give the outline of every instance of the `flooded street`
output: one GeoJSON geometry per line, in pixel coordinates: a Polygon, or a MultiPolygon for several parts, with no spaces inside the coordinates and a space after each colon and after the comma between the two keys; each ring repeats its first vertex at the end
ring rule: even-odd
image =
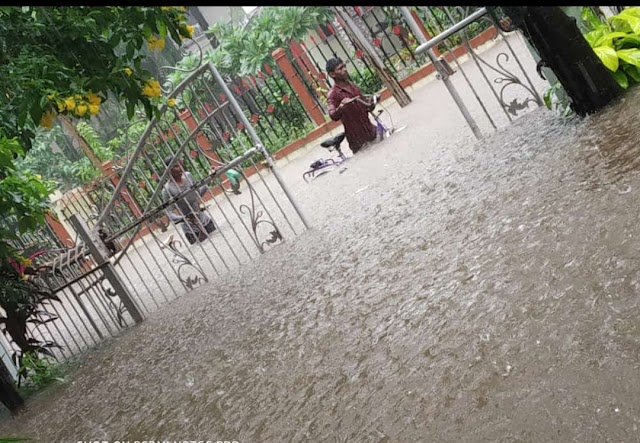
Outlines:
{"type": "Polygon", "coordinates": [[[640,91],[631,91],[623,102],[595,117],[564,123],[542,107],[476,142],[449,100],[437,100],[427,84],[407,109],[390,108],[398,125],[407,124],[407,129],[349,159],[344,173],[332,172],[306,185],[301,175],[311,161],[325,153],[319,148],[283,167],[283,174],[313,228],[275,248],[257,260],[163,307],[142,323],[87,355],[63,384],[30,400],[25,414],[0,421],[0,436],[26,436],[40,442],[75,442],[81,440],[236,440],[240,442],[572,442],[640,442],[640,300],[639,296],[640,196],[640,91]],[[420,111],[433,100],[444,108],[427,126],[420,111]]]}

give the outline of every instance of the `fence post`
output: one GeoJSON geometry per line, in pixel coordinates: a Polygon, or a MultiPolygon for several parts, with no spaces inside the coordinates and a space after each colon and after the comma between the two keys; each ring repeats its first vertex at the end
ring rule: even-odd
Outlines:
{"type": "Polygon", "coordinates": [[[271,54],[278,65],[284,76],[294,90],[303,106],[316,125],[320,126],[326,122],[324,114],[322,112],[315,103],[313,98],[305,86],[303,82],[296,73],[291,63],[286,56],[286,52],[282,48],[278,48],[271,54]]]}
{"type": "MultiPolygon", "coordinates": [[[[122,197],[128,205],[134,216],[138,218],[142,217],[142,211],[139,204],[136,200],[134,196],[130,193],[126,185],[121,193],[122,197]]],[[[101,168],[106,177],[108,178],[115,187],[117,187],[120,181],[120,176],[118,172],[113,168],[113,164],[112,160],[107,160],[101,164],[101,168]]]]}
{"type": "Polygon", "coordinates": [[[140,311],[128,290],[118,275],[112,263],[108,261],[109,254],[96,232],[91,231],[86,222],[80,214],[72,214],[69,219],[77,233],[82,239],[89,249],[91,255],[97,265],[102,267],[104,275],[136,323],[143,322],[143,317],[140,311]]]}
{"type": "Polygon", "coordinates": [[[4,361],[0,360],[0,401],[14,414],[24,406],[24,401],[15,385],[14,380],[9,370],[5,364],[4,361]]]}

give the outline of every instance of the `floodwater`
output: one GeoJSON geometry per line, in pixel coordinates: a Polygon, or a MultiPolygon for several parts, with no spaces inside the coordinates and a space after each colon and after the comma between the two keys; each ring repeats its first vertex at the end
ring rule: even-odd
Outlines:
{"type": "Polygon", "coordinates": [[[32,399],[23,415],[0,422],[0,436],[25,436],[41,442],[93,440],[233,440],[248,442],[611,442],[640,442],[640,330],[639,267],[640,233],[638,196],[640,192],[640,91],[635,90],[613,108],[583,120],[563,122],[541,107],[477,143],[460,124],[458,132],[431,133],[410,106],[425,106],[427,98],[419,97],[398,116],[409,128],[351,158],[342,173],[332,172],[304,185],[301,174],[319,150],[286,166],[284,173],[313,228],[224,277],[166,305],[140,324],[86,356],[63,384],[32,399]]]}

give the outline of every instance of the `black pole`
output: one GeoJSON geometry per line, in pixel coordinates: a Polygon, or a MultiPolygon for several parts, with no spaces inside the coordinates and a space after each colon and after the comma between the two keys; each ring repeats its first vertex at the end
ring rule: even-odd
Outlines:
{"type": "Polygon", "coordinates": [[[2,361],[0,361],[0,400],[12,413],[16,413],[24,404],[24,400],[20,395],[17,389],[8,369],[2,361]]]}
{"type": "Polygon", "coordinates": [[[520,28],[532,45],[538,52],[544,64],[553,71],[571,99],[571,107],[578,115],[583,116],[596,112],[609,104],[621,95],[623,90],[597,56],[579,30],[575,20],[564,13],[560,7],[501,7],[502,11],[511,19],[513,25],[520,28]]]}

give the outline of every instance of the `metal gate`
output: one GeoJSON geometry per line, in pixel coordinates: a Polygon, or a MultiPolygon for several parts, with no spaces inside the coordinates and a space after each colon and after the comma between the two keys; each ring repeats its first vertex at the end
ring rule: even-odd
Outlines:
{"type": "Polygon", "coordinates": [[[99,343],[106,337],[115,335],[166,303],[245,264],[306,229],[306,222],[282,180],[267,149],[260,140],[243,110],[214,66],[209,63],[199,67],[170,94],[159,115],[151,121],[123,169],[105,180],[104,191],[112,196],[97,217],[84,218],[80,213],[69,218],[79,236],[76,246],[50,262],[51,270],[43,279],[61,301],[52,303],[45,308],[56,317],[32,330],[37,339],[56,342],[62,347],[52,349],[57,359],[65,359],[99,343]],[[192,180],[177,193],[162,195],[167,183],[175,183],[169,171],[180,162],[182,170],[191,174],[192,180]],[[216,227],[210,234],[188,240],[194,229],[216,227]],[[173,222],[168,212],[182,219],[173,222]],[[193,198],[198,205],[184,205],[193,198]],[[202,226],[208,218],[214,225],[202,226]],[[167,157],[173,158],[169,164],[164,164],[167,157]]]}
{"type": "MultiPolygon", "coordinates": [[[[481,125],[492,130],[512,122],[527,111],[543,105],[540,91],[549,86],[545,79],[528,74],[536,72],[535,50],[530,46],[519,32],[505,34],[485,8],[458,7],[419,7],[425,21],[437,35],[430,39],[422,38],[422,44],[416,49],[416,53],[426,53],[436,68],[438,78],[443,82],[477,138],[482,138],[481,125]],[[494,34],[492,48],[479,53],[473,40],[469,35],[472,27],[483,29],[494,34]],[[467,92],[467,100],[463,99],[456,88],[467,92]],[[453,77],[459,71],[461,78],[453,77]]],[[[412,19],[406,7],[400,7],[407,21],[417,34],[417,23],[412,19]]]]}
{"type": "MultiPolygon", "coordinates": [[[[476,135],[480,136],[507,125],[525,113],[543,105],[542,93],[550,84],[536,74],[536,55],[520,32],[504,33],[485,8],[456,6],[400,7],[354,7],[342,7],[353,20],[353,24],[363,35],[370,52],[377,54],[391,74],[405,85],[413,84],[417,78],[424,78],[436,67],[438,77],[451,92],[454,99],[466,108],[466,119],[474,121],[476,135]],[[426,46],[433,51],[426,55],[426,46]]],[[[380,92],[385,86],[375,71],[362,56],[362,51],[344,32],[345,26],[352,26],[337,19],[327,23],[308,35],[302,46],[310,62],[302,67],[311,77],[316,69],[319,73],[317,84],[309,87],[310,92],[329,89],[331,84],[323,67],[330,57],[340,57],[346,62],[352,79],[366,95],[380,92]]]]}

